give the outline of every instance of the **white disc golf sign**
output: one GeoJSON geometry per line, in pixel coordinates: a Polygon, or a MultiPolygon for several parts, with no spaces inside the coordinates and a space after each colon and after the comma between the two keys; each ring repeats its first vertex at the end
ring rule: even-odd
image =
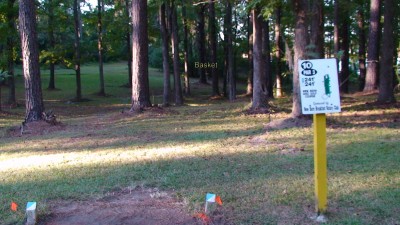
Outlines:
{"type": "Polygon", "coordinates": [[[310,114],[333,113],[342,111],[341,110],[338,77],[336,59],[317,59],[313,60],[299,60],[299,67],[300,89],[302,109],[302,114],[310,114]]]}

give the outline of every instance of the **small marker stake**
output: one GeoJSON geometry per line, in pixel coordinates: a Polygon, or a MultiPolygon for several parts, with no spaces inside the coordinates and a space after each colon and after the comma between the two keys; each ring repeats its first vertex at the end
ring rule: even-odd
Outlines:
{"type": "Polygon", "coordinates": [[[211,193],[207,193],[206,196],[205,211],[205,213],[208,213],[209,209],[209,203],[215,203],[216,199],[216,195],[211,193]]]}
{"type": "Polygon", "coordinates": [[[28,202],[26,208],[26,212],[27,220],[26,225],[35,225],[36,223],[36,206],[37,206],[36,202],[28,202]]]}

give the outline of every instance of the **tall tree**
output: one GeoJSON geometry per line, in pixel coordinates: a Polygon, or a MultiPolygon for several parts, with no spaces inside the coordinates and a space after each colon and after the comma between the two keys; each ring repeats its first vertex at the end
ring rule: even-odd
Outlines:
{"type": "Polygon", "coordinates": [[[37,121],[42,119],[42,114],[44,111],[44,107],[42,95],[41,82],[40,76],[39,53],[36,29],[35,0],[19,0],[19,27],[21,39],[21,43],[23,64],[23,72],[25,80],[25,105],[26,107],[25,122],[37,121]]]}
{"type": "Polygon", "coordinates": [[[81,51],[80,47],[81,31],[82,26],[81,25],[81,18],[80,1],[78,0],[74,0],[73,8],[74,20],[75,39],[74,44],[74,49],[75,53],[74,60],[75,65],[76,81],[76,101],[81,101],[82,99],[81,86],[81,73],[80,69],[81,59],[81,51]]]}
{"type": "Polygon", "coordinates": [[[132,1],[132,27],[133,29],[132,38],[132,102],[131,111],[139,112],[143,110],[143,108],[151,106],[149,90],[148,65],[148,36],[147,13],[147,0],[139,0],[135,1],[132,1]]]}
{"type": "Polygon", "coordinates": [[[233,48],[232,41],[233,43],[232,22],[232,4],[230,0],[226,1],[226,14],[224,20],[224,25],[226,41],[226,52],[225,56],[226,66],[226,75],[228,87],[228,97],[230,101],[234,101],[236,98],[236,84],[235,75],[233,71],[234,65],[233,52],[233,48]]]}
{"type": "Polygon", "coordinates": [[[358,91],[363,91],[365,83],[366,75],[366,47],[365,49],[366,43],[365,30],[364,19],[365,21],[364,10],[362,6],[358,8],[357,15],[358,35],[359,48],[358,46],[359,69],[360,72],[359,77],[359,86],[358,91]]]}
{"type": "Polygon", "coordinates": [[[97,14],[98,14],[98,40],[98,52],[99,72],[99,76],[100,86],[99,93],[97,93],[101,96],[105,96],[106,95],[105,90],[104,78],[103,63],[103,29],[102,16],[104,9],[104,2],[103,0],[99,0],[97,1],[98,5],[97,6],[98,10],[97,14]]]}
{"type": "MultiPolygon", "coordinates": [[[[206,57],[205,59],[206,49],[205,44],[206,40],[205,35],[205,10],[206,8],[204,4],[200,4],[198,7],[197,12],[197,41],[198,51],[199,63],[205,63],[206,57]]],[[[207,79],[205,71],[206,70],[202,68],[198,68],[199,74],[199,83],[207,84],[207,79]]]]}
{"type": "Polygon", "coordinates": [[[343,9],[345,10],[342,10],[343,14],[343,17],[341,25],[341,50],[343,53],[341,57],[341,68],[339,80],[340,80],[340,91],[344,93],[348,93],[349,89],[349,81],[350,75],[349,66],[349,62],[350,40],[350,29],[349,31],[350,22],[348,13],[347,9],[343,9]]]}
{"type": "Polygon", "coordinates": [[[275,10],[275,28],[274,26],[275,34],[275,56],[276,66],[275,70],[276,78],[276,97],[279,97],[278,98],[283,96],[282,87],[282,61],[284,49],[283,44],[281,30],[282,5],[278,5],[276,9],[275,10]]]}
{"type": "MultiPolygon", "coordinates": [[[[126,25],[126,32],[125,36],[126,40],[126,45],[128,60],[128,82],[127,86],[130,87],[132,87],[132,60],[131,41],[131,27],[130,22],[127,22],[126,25]]],[[[129,0],[125,0],[125,15],[126,21],[130,21],[131,17],[130,19],[130,2],[129,0]]]]}
{"type": "Polygon", "coordinates": [[[301,114],[300,87],[299,78],[298,61],[306,58],[307,54],[306,49],[308,37],[306,20],[307,18],[307,0],[294,0],[294,7],[296,19],[295,29],[294,52],[294,59],[293,82],[293,103],[291,117],[300,117],[301,114]]]}
{"type": "Polygon", "coordinates": [[[186,95],[190,95],[190,84],[189,80],[191,76],[191,72],[189,60],[190,56],[189,45],[189,24],[186,13],[186,8],[185,4],[183,4],[182,9],[182,14],[184,30],[184,77],[184,92],[186,95]]]}
{"type": "Polygon", "coordinates": [[[378,85],[377,81],[379,70],[379,39],[380,33],[379,28],[380,12],[381,0],[371,0],[370,9],[370,23],[369,27],[368,46],[367,61],[368,63],[364,91],[368,92],[369,91],[376,90],[378,85]]]}
{"type": "Polygon", "coordinates": [[[266,83],[267,95],[269,98],[273,98],[273,80],[271,64],[270,47],[269,25],[269,23],[268,18],[267,20],[263,21],[262,27],[263,31],[262,49],[263,51],[263,59],[265,62],[265,74],[264,76],[266,80],[265,81],[266,83]]]}
{"type": "MultiPolygon", "coordinates": [[[[49,45],[49,49],[50,47],[51,51],[54,51],[55,47],[55,38],[54,33],[55,21],[54,8],[54,4],[53,0],[48,0],[48,31],[49,45]]],[[[55,85],[55,63],[53,57],[54,54],[52,54],[52,59],[51,57],[49,67],[50,73],[50,77],[48,87],[49,90],[53,90],[56,88],[55,85]]]]}
{"type": "Polygon", "coordinates": [[[165,9],[166,11],[165,3],[164,3],[160,6],[159,13],[159,17],[161,33],[162,43],[163,66],[163,97],[163,103],[164,107],[169,105],[170,97],[170,81],[169,60],[169,53],[168,34],[166,22],[166,16],[165,9]]]}
{"type": "Polygon", "coordinates": [[[391,103],[396,101],[394,94],[393,87],[393,74],[392,76],[393,68],[393,56],[392,51],[395,47],[394,30],[395,23],[394,17],[399,15],[395,15],[395,8],[398,8],[398,3],[393,0],[384,0],[384,30],[382,44],[382,55],[380,63],[380,70],[379,89],[378,102],[385,103],[391,103]]]}
{"type": "Polygon", "coordinates": [[[182,89],[181,85],[180,70],[179,48],[178,29],[177,15],[177,11],[175,3],[175,0],[171,0],[171,31],[172,51],[173,56],[174,76],[174,80],[175,100],[175,104],[178,105],[182,105],[183,103],[182,89]]]}
{"type": "MultiPolygon", "coordinates": [[[[210,45],[211,45],[210,52],[210,57],[211,63],[217,63],[217,35],[216,24],[215,5],[214,0],[208,0],[209,14],[209,31],[210,31],[209,35],[210,45]]],[[[211,67],[212,87],[212,96],[216,96],[220,95],[219,90],[219,81],[218,77],[217,68],[215,67],[211,67]]]]}
{"type": "Polygon", "coordinates": [[[14,49],[16,45],[15,39],[16,29],[15,27],[16,13],[14,6],[15,0],[8,0],[7,3],[7,26],[8,30],[7,43],[7,70],[9,89],[9,94],[8,103],[13,106],[16,106],[15,81],[14,76],[14,58],[15,54],[14,53],[14,49]]]}
{"type": "Polygon", "coordinates": [[[266,83],[265,74],[266,64],[265,57],[263,57],[263,46],[262,42],[263,38],[263,18],[260,14],[260,10],[257,8],[253,9],[252,8],[253,30],[253,72],[254,70],[253,77],[253,90],[252,109],[265,109],[268,107],[267,98],[267,90],[266,83]]]}
{"type": "Polygon", "coordinates": [[[248,48],[248,60],[249,70],[247,74],[247,84],[246,95],[252,95],[253,91],[253,53],[252,26],[252,22],[251,13],[249,13],[247,21],[248,21],[247,25],[247,30],[248,48]]]}
{"type": "Polygon", "coordinates": [[[313,16],[311,20],[311,27],[310,25],[311,30],[310,43],[314,48],[313,54],[312,54],[314,58],[324,58],[324,14],[323,10],[324,4],[323,0],[313,0],[312,3],[312,14],[313,16]]]}
{"type": "Polygon", "coordinates": [[[335,0],[334,3],[334,22],[333,20],[334,26],[334,54],[337,59],[338,57],[338,56],[340,48],[340,33],[339,29],[340,23],[340,15],[339,0],[335,0]]]}

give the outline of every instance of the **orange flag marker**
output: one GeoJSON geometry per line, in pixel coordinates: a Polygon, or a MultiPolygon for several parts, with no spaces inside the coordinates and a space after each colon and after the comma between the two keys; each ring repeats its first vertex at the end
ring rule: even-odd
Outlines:
{"type": "Polygon", "coordinates": [[[194,216],[194,217],[202,220],[204,224],[209,224],[210,220],[210,218],[204,213],[196,213],[194,216]]]}
{"type": "Polygon", "coordinates": [[[218,205],[222,206],[223,204],[222,200],[220,196],[216,196],[215,201],[218,205]]]}
{"type": "Polygon", "coordinates": [[[17,211],[18,205],[17,203],[13,202],[11,204],[11,210],[13,211],[17,211]]]}

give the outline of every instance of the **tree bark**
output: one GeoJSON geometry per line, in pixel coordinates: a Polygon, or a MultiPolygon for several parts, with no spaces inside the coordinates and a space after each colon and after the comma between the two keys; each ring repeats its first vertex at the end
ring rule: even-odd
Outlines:
{"type": "Polygon", "coordinates": [[[132,26],[133,30],[132,37],[132,102],[131,111],[138,112],[142,111],[145,107],[149,107],[151,106],[149,90],[148,65],[148,38],[147,15],[147,0],[138,0],[136,1],[132,1],[132,26]]]}
{"type": "MultiPolygon", "coordinates": [[[[55,46],[54,27],[54,19],[55,21],[54,14],[54,5],[53,0],[48,0],[48,29],[49,45],[49,49],[51,49],[51,51],[54,51],[55,46]]],[[[50,61],[50,66],[49,64],[50,75],[48,87],[49,90],[53,90],[56,88],[55,85],[55,64],[53,56],[55,54],[53,53],[51,58],[50,61]]]]}
{"type": "Polygon", "coordinates": [[[311,22],[311,32],[310,43],[314,46],[314,50],[312,55],[316,58],[324,58],[324,23],[323,4],[324,6],[323,0],[313,0],[312,10],[312,14],[313,16],[311,22]]]}
{"type": "Polygon", "coordinates": [[[74,99],[78,102],[82,100],[81,87],[81,77],[80,64],[81,58],[80,47],[81,31],[80,4],[78,0],[74,0],[73,10],[74,16],[75,39],[74,45],[75,51],[75,58],[74,58],[76,77],[76,99],[74,99]]]}
{"type": "MultiPolygon", "coordinates": [[[[128,87],[132,87],[132,53],[131,48],[132,50],[131,41],[131,26],[129,22],[128,22],[126,28],[126,41],[128,61],[127,63],[128,65],[128,87]]],[[[130,7],[129,0],[125,0],[125,12],[127,21],[131,21],[130,20],[130,7]]]]}
{"type": "Polygon", "coordinates": [[[253,41],[252,26],[252,22],[251,13],[249,13],[248,18],[247,36],[248,40],[248,62],[249,70],[247,74],[247,84],[246,95],[248,95],[252,96],[253,90],[253,41]]]}
{"type": "MultiPolygon", "coordinates": [[[[198,44],[198,49],[199,63],[205,63],[205,56],[206,52],[205,43],[206,42],[205,37],[205,14],[204,16],[205,11],[205,7],[204,5],[200,5],[198,10],[197,13],[197,29],[198,41],[197,46],[198,44]]],[[[202,68],[198,68],[199,76],[199,83],[207,84],[207,79],[205,71],[206,70],[202,68]]]]}
{"type": "Polygon", "coordinates": [[[166,19],[165,7],[165,3],[163,3],[160,7],[159,13],[159,17],[161,32],[162,44],[163,66],[163,79],[164,77],[163,84],[163,105],[167,107],[170,103],[170,92],[171,90],[170,85],[170,81],[169,60],[169,48],[168,39],[169,39],[167,30],[166,19]]]}
{"type": "Polygon", "coordinates": [[[340,12],[339,5],[339,0],[335,0],[334,5],[334,54],[336,58],[338,58],[338,54],[340,49],[340,34],[339,30],[340,22],[340,17],[339,10],[340,12]]]}
{"type": "Polygon", "coordinates": [[[34,0],[19,0],[19,28],[20,32],[22,53],[23,65],[23,72],[25,80],[25,105],[26,107],[25,122],[37,121],[42,119],[42,114],[44,111],[44,107],[42,95],[39,60],[39,53],[36,29],[36,25],[35,4],[34,0]]]}
{"type": "Polygon", "coordinates": [[[348,93],[349,91],[349,79],[350,75],[349,66],[349,51],[350,37],[349,28],[350,22],[348,18],[347,12],[344,10],[345,12],[343,18],[343,22],[341,25],[341,38],[342,42],[341,46],[341,50],[343,53],[341,60],[340,82],[340,91],[344,93],[348,93]]]}
{"type": "Polygon", "coordinates": [[[366,44],[364,17],[363,7],[360,7],[357,13],[358,36],[359,42],[358,56],[359,58],[359,72],[360,70],[359,79],[359,86],[358,91],[363,91],[365,83],[366,75],[366,47],[365,49],[366,44]]]}
{"type": "Polygon", "coordinates": [[[396,101],[394,94],[393,87],[393,54],[390,54],[395,47],[394,42],[395,44],[394,35],[394,24],[395,8],[399,8],[398,7],[397,1],[391,0],[384,0],[384,30],[382,44],[382,55],[380,63],[380,72],[378,102],[383,103],[392,103],[396,101]]]}
{"type": "Polygon", "coordinates": [[[8,75],[9,93],[8,102],[11,106],[15,106],[17,105],[16,100],[15,88],[14,69],[15,64],[14,61],[14,49],[16,45],[15,38],[16,33],[15,22],[16,18],[16,14],[14,11],[14,6],[15,0],[8,0],[7,3],[7,18],[8,34],[9,32],[7,39],[7,71],[8,75]]]}
{"type": "Polygon", "coordinates": [[[263,31],[262,49],[263,51],[263,59],[265,63],[265,79],[267,91],[267,95],[269,98],[273,98],[273,80],[271,64],[271,58],[270,54],[271,52],[270,48],[269,29],[269,24],[268,20],[264,20],[262,25],[263,31]]]}
{"type": "MultiPolygon", "coordinates": [[[[217,66],[217,37],[215,9],[215,5],[214,0],[208,0],[209,14],[209,29],[210,31],[209,36],[211,48],[210,49],[210,59],[211,63],[215,63],[217,66]]],[[[220,95],[219,88],[219,81],[218,72],[216,67],[211,67],[212,87],[212,96],[218,96],[220,95]]]]}
{"type": "Polygon", "coordinates": [[[300,117],[302,112],[301,108],[300,89],[299,78],[298,61],[306,58],[307,52],[306,54],[306,49],[308,37],[306,20],[307,18],[307,0],[294,0],[294,6],[296,18],[295,32],[294,49],[294,59],[293,82],[293,103],[291,117],[300,117]]]}
{"type": "Polygon", "coordinates": [[[190,95],[190,84],[189,80],[191,76],[191,71],[189,67],[190,67],[189,60],[189,51],[188,40],[189,26],[186,13],[186,6],[183,5],[182,8],[182,12],[184,31],[184,92],[186,95],[190,95]]]}
{"type": "Polygon", "coordinates": [[[276,20],[275,23],[275,49],[276,66],[275,70],[276,76],[276,97],[280,98],[281,97],[283,96],[282,87],[282,61],[283,46],[282,38],[281,33],[281,22],[282,12],[282,8],[280,5],[276,8],[275,13],[276,20]]]}
{"type": "Polygon", "coordinates": [[[227,76],[228,94],[228,99],[233,102],[236,98],[236,81],[234,71],[233,46],[232,41],[233,43],[232,24],[232,3],[228,0],[226,3],[226,15],[224,23],[226,27],[225,28],[225,35],[227,39],[226,54],[226,61],[227,67],[226,71],[227,73],[226,78],[227,76]]]}
{"type": "Polygon", "coordinates": [[[368,52],[368,56],[367,60],[368,64],[367,68],[366,79],[364,89],[365,92],[376,90],[378,86],[377,82],[377,78],[379,73],[379,39],[380,33],[379,29],[380,11],[381,0],[371,0],[370,11],[370,24],[369,29],[368,52]]]}
{"type": "Polygon", "coordinates": [[[265,57],[263,57],[263,46],[262,42],[263,36],[263,30],[262,26],[263,20],[259,9],[252,9],[253,29],[253,65],[254,69],[253,80],[253,89],[252,110],[266,109],[268,107],[267,98],[267,91],[265,74],[266,64],[265,57]]]}
{"type": "Polygon", "coordinates": [[[177,13],[177,11],[176,6],[174,0],[171,1],[172,4],[171,6],[172,14],[171,18],[172,20],[172,39],[171,37],[172,45],[173,62],[174,68],[174,81],[175,101],[175,105],[179,106],[184,104],[183,103],[182,89],[181,85],[180,70],[179,48],[178,30],[177,13]]]}
{"type": "Polygon", "coordinates": [[[103,0],[98,0],[98,53],[99,69],[99,73],[100,89],[98,94],[101,96],[105,96],[106,95],[105,90],[104,78],[103,63],[103,34],[102,19],[102,15],[104,8],[104,4],[103,0]]]}

